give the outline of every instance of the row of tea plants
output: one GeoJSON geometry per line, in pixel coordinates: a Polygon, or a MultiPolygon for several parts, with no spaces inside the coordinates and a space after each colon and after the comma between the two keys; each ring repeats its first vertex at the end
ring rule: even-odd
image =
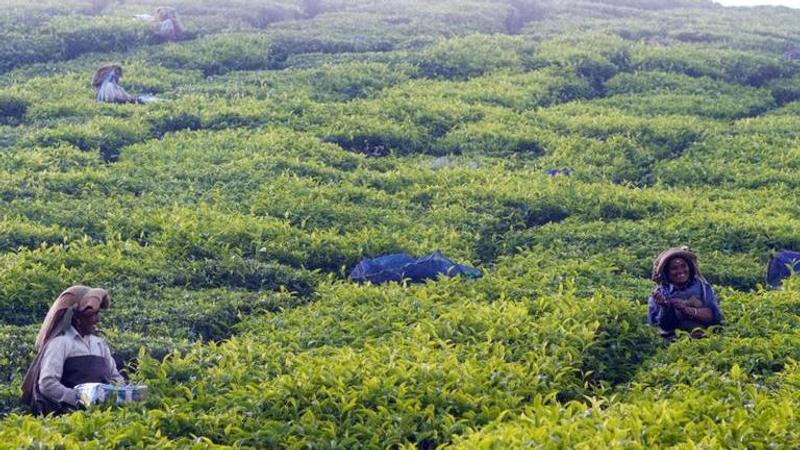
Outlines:
{"type": "Polygon", "coordinates": [[[702,0],[595,1],[489,0],[384,3],[369,0],[175,1],[189,32],[180,43],[159,43],[149,25],[131,18],[159,6],[154,1],[96,2],[12,2],[0,19],[0,326],[0,440],[11,448],[333,448],[792,447],[798,444],[792,411],[797,405],[797,280],[774,292],[762,289],[763,268],[772,250],[800,247],[798,98],[798,63],[785,55],[800,39],[792,11],[764,7],[757,15],[702,0]],[[124,408],[102,408],[46,419],[26,415],[17,400],[21,378],[34,355],[33,340],[41,320],[57,293],[74,282],[109,288],[113,307],[103,317],[102,329],[130,379],[150,386],[148,403],[124,408]],[[702,273],[714,284],[728,321],[699,342],[683,337],[667,348],[644,322],[652,258],[665,247],[688,243],[700,254],[702,273]],[[435,250],[485,271],[479,280],[445,279],[422,284],[354,285],[345,276],[360,259],[398,251],[420,256],[435,250]],[[161,100],[141,106],[96,104],[89,80],[99,64],[123,62],[122,85],[133,94],[154,94],[161,100]],[[549,177],[552,168],[569,169],[569,177],[549,177]]]}

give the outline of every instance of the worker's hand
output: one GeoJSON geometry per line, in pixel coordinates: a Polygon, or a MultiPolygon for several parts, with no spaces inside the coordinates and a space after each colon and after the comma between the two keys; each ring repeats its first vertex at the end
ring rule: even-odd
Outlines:
{"type": "Polygon", "coordinates": [[[687,303],[678,299],[671,299],[669,302],[671,306],[681,313],[687,313],[688,310],[692,309],[687,303]]]}
{"type": "Polygon", "coordinates": [[[667,306],[670,304],[668,299],[657,289],[654,289],[651,294],[652,297],[656,303],[657,304],[661,306],[667,306]]]}
{"type": "Polygon", "coordinates": [[[70,401],[71,406],[78,408],[84,406],[81,398],[80,393],[77,389],[73,389],[74,399],[71,403],[70,401]]]}

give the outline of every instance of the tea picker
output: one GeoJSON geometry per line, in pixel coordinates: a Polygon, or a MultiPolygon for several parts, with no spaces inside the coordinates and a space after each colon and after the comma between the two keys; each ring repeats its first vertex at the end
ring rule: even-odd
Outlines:
{"type": "Polygon", "coordinates": [[[698,259],[686,246],[666,249],[657,256],[653,264],[652,278],[658,286],[652,291],[648,301],[649,305],[648,321],[652,325],[657,326],[666,342],[673,340],[678,329],[690,332],[693,337],[703,337],[705,327],[720,324],[724,319],[711,286],[700,273],[698,259]]]}
{"type": "MultiPolygon", "coordinates": [[[[63,413],[76,409],[81,403],[87,405],[92,403],[91,388],[87,389],[85,383],[120,384],[126,382],[117,369],[115,361],[105,340],[95,334],[95,327],[99,323],[101,311],[110,307],[110,299],[106,290],[77,285],[62,292],[50,308],[36,338],[37,355],[24,377],[22,401],[36,414],[63,413]]],[[[122,392],[125,398],[143,398],[143,387],[127,387],[113,386],[111,391],[122,392]]],[[[109,395],[101,390],[97,397],[109,395]]]]}
{"type": "Polygon", "coordinates": [[[111,103],[148,103],[160,100],[151,95],[146,95],[135,97],[128,94],[119,84],[121,78],[123,73],[122,68],[119,64],[109,64],[101,67],[97,70],[91,82],[96,91],[96,99],[98,102],[111,103]]]}
{"type": "Polygon", "coordinates": [[[182,23],[175,8],[169,7],[158,7],[156,10],[156,15],[160,24],[158,33],[165,41],[172,42],[179,40],[184,33],[184,28],[182,23]]]}
{"type": "Polygon", "coordinates": [[[140,20],[153,23],[157,23],[157,28],[156,33],[164,42],[175,42],[183,37],[185,30],[181,21],[175,8],[164,6],[156,8],[155,15],[143,14],[133,16],[140,20]]]}

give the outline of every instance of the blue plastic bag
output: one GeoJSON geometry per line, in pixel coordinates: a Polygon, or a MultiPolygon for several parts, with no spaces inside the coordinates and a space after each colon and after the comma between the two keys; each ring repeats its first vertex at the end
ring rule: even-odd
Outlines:
{"type": "Polygon", "coordinates": [[[553,177],[564,176],[570,176],[572,172],[572,169],[568,168],[552,168],[545,171],[545,173],[549,176],[553,177]]]}
{"type": "Polygon", "coordinates": [[[422,281],[426,279],[435,278],[440,274],[450,277],[460,275],[466,276],[469,278],[479,278],[482,274],[480,270],[467,266],[457,264],[446,258],[438,251],[422,257],[405,267],[403,273],[404,277],[414,281],[422,281]]]}
{"type": "Polygon", "coordinates": [[[407,265],[414,262],[416,260],[409,255],[404,253],[397,253],[376,258],[362,260],[353,270],[349,276],[353,281],[364,282],[369,281],[376,284],[392,281],[401,281],[403,278],[403,268],[407,265]]]}
{"type": "Polygon", "coordinates": [[[775,253],[768,263],[766,278],[767,285],[774,288],[779,287],[783,279],[789,277],[794,272],[800,271],[800,252],[785,250],[775,253]]]}
{"type": "Polygon", "coordinates": [[[348,276],[353,280],[359,282],[364,282],[368,281],[377,284],[393,281],[400,281],[404,279],[414,282],[420,282],[430,279],[434,279],[441,275],[452,277],[459,275],[474,278],[482,277],[482,272],[478,269],[469,266],[457,264],[443,256],[441,252],[437,251],[416,259],[405,253],[387,255],[372,259],[366,259],[360,262],[348,276]]]}

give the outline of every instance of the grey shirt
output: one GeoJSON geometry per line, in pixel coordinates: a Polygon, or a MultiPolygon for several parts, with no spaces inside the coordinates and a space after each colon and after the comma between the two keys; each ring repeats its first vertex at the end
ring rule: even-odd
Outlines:
{"type": "Polygon", "coordinates": [[[119,373],[108,346],[103,339],[95,335],[82,337],[73,326],[62,334],[50,340],[45,346],[41,362],[40,376],[38,382],[39,389],[43,395],[56,402],[63,402],[75,406],[78,401],[78,394],[76,390],[67,387],[61,383],[64,365],[67,358],[83,356],[99,356],[104,358],[108,365],[111,378],[113,382],[124,382],[123,378],[119,373]]]}

